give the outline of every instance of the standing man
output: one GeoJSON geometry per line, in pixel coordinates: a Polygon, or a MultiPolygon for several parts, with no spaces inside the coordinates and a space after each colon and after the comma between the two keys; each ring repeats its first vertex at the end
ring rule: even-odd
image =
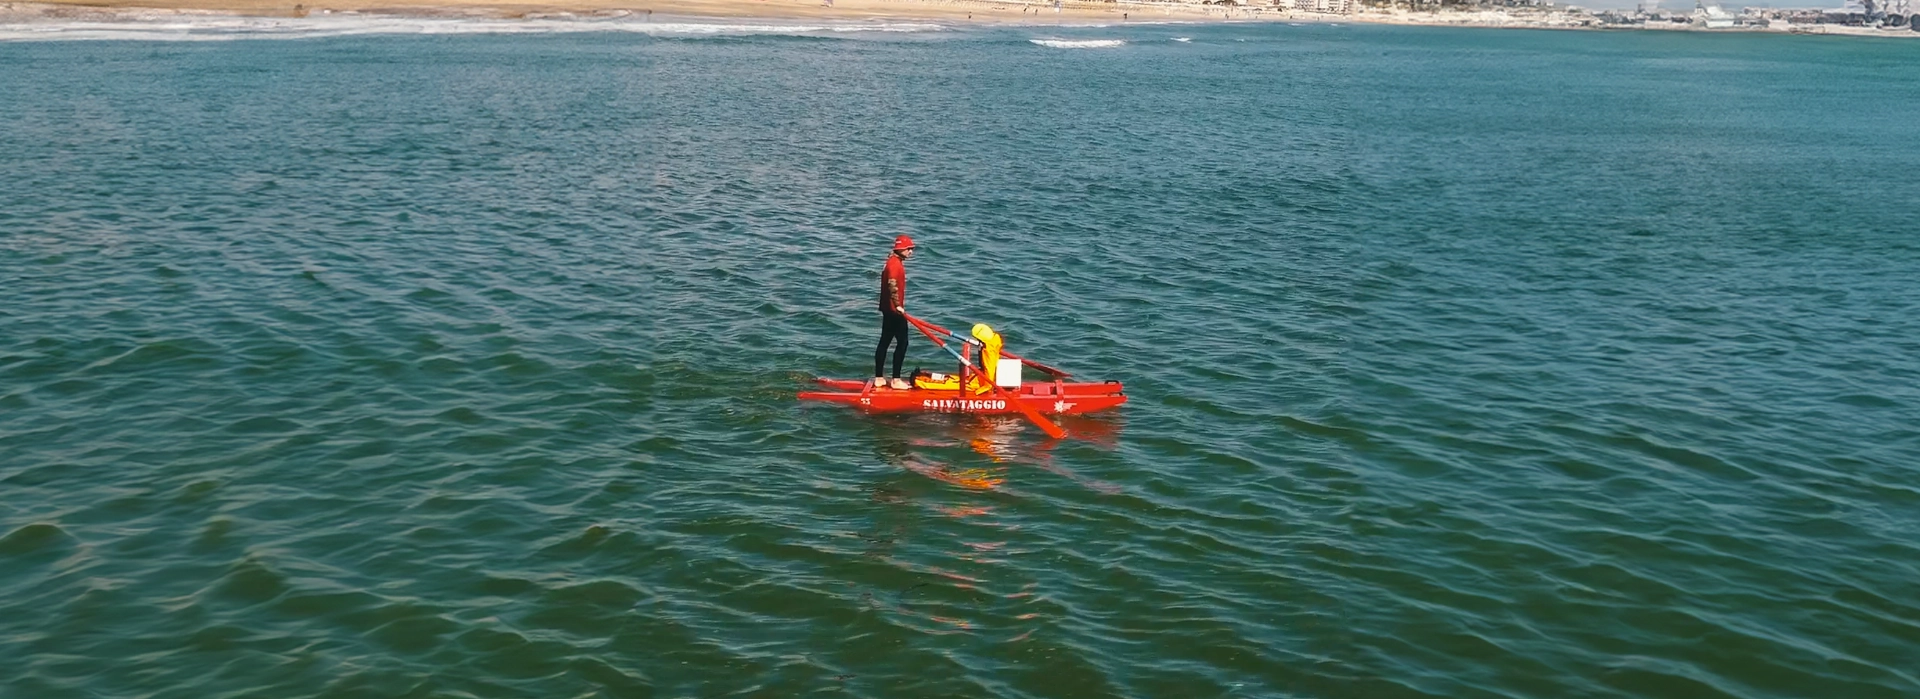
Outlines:
{"type": "Polygon", "coordinates": [[[906,281],[903,262],[911,257],[915,246],[911,238],[904,234],[896,237],[880,277],[879,309],[882,314],[882,334],[875,353],[875,368],[873,384],[874,388],[887,387],[895,389],[907,389],[912,386],[901,378],[902,365],[907,351],[909,330],[904,308],[906,281]],[[891,381],[883,374],[884,362],[888,347],[897,338],[893,354],[891,381]]]}

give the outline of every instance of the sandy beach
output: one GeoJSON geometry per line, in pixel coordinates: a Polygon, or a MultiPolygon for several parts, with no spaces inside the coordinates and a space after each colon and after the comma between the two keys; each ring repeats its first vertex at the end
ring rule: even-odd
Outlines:
{"type": "Polygon", "coordinates": [[[1819,34],[1920,39],[1920,33],[1906,29],[1775,23],[1715,30],[1688,23],[1609,24],[1578,8],[1545,11],[1496,9],[1431,11],[1355,7],[1351,13],[1308,11],[1260,5],[1220,6],[1200,2],[1142,2],[1138,0],[884,0],[560,0],[534,3],[491,0],[83,0],[72,2],[0,2],[0,25],[32,26],[38,24],[156,22],[202,19],[218,22],[225,18],[377,17],[382,18],[467,18],[575,21],[673,21],[696,20],[856,23],[881,22],[930,22],[943,24],[1072,25],[1110,25],[1130,23],[1321,22],[1497,28],[1618,31],[1642,30],[1727,33],[1819,34]]]}
{"type": "Polygon", "coordinates": [[[1028,24],[1147,21],[1230,21],[1342,19],[1339,15],[1300,13],[1260,8],[1106,2],[1029,2],[981,0],[567,0],[539,3],[502,2],[497,0],[434,0],[430,2],[382,0],[319,0],[310,2],[279,0],[92,0],[86,2],[0,3],[0,21],[27,21],[42,19],[107,21],[167,15],[235,15],[265,17],[294,17],[349,13],[438,17],[553,18],[641,16],[831,20],[934,20],[946,22],[1011,23],[1028,24]]]}

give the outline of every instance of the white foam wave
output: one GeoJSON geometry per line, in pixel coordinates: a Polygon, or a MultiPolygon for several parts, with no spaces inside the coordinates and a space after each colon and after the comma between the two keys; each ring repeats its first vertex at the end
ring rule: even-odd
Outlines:
{"type": "Polygon", "coordinates": [[[298,18],[252,18],[225,16],[186,16],[154,14],[117,17],[109,21],[35,21],[19,23],[0,23],[0,41],[126,40],[213,41],[241,39],[308,38],[373,35],[549,34],[599,32],[618,32],[665,36],[816,35],[864,32],[894,33],[943,31],[944,26],[926,23],[760,24],[684,21],[653,22],[628,16],[604,17],[565,17],[526,19],[468,18],[430,18],[344,14],[298,18]]]}
{"type": "Polygon", "coordinates": [[[1174,37],[1172,41],[1184,43],[1188,43],[1192,41],[1191,37],[1174,37]]]}
{"type": "Polygon", "coordinates": [[[1123,46],[1128,42],[1124,40],[1113,39],[1083,40],[1049,39],[1036,38],[1028,40],[1033,44],[1054,48],[1113,48],[1123,46]]]}

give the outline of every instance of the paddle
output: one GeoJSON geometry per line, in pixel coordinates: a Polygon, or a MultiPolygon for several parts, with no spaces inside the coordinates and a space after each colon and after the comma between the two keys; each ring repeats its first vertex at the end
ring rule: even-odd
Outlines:
{"type": "MultiPolygon", "coordinates": [[[[1011,394],[995,383],[988,382],[988,386],[1000,397],[1017,409],[1046,434],[1055,439],[1063,439],[1066,435],[1065,430],[1019,400],[1018,396],[1011,394]]],[[[939,329],[911,315],[902,314],[937,345],[959,359],[963,369],[967,372],[973,371],[971,367],[967,366],[965,357],[944,342],[928,328],[939,329]]],[[[943,333],[952,336],[952,334],[941,329],[943,333]]]]}

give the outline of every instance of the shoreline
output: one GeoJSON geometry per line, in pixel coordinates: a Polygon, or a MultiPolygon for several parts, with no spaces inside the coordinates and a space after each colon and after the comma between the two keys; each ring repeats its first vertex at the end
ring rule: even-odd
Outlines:
{"type": "Polygon", "coordinates": [[[347,17],[601,20],[608,19],[753,19],[827,21],[935,21],[978,24],[1135,23],[1170,22],[1344,21],[1344,16],[1314,13],[1293,13],[1191,4],[1064,1],[1059,4],[1010,0],[561,0],[557,2],[518,2],[495,0],[434,0],[427,2],[380,0],[108,0],[56,2],[0,2],[0,22],[67,21],[122,22],[184,17],[275,18],[347,17]]]}
{"type": "Polygon", "coordinates": [[[0,2],[0,26],[27,26],[57,22],[115,24],[203,19],[207,20],[332,18],[612,21],[788,20],[846,23],[889,21],[985,25],[1045,26],[1186,23],[1342,23],[1437,27],[1754,34],[1920,38],[1918,31],[1823,24],[1786,24],[1764,27],[1706,28],[1684,24],[1626,25],[1597,23],[1593,15],[1576,12],[1510,12],[1505,10],[1413,11],[1370,8],[1344,13],[1252,6],[1213,6],[1198,2],[1144,2],[1140,0],[876,0],[550,0],[546,2],[516,2],[509,0],[36,0],[32,2],[0,2]]]}

